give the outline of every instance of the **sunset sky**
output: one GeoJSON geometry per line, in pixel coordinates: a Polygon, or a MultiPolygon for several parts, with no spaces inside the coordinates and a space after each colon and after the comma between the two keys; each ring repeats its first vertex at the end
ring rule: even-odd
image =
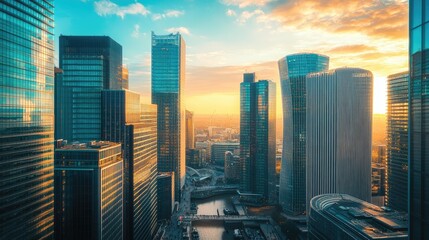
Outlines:
{"type": "Polygon", "coordinates": [[[151,30],[158,34],[166,34],[170,32],[181,32],[186,42],[187,52],[186,85],[185,89],[187,109],[199,114],[218,114],[239,115],[239,86],[244,72],[256,72],[259,79],[271,79],[277,83],[278,109],[277,116],[281,116],[281,96],[277,60],[289,54],[300,52],[315,52],[330,56],[331,68],[346,66],[364,68],[373,72],[375,78],[374,105],[374,113],[385,113],[386,85],[386,76],[407,70],[408,66],[408,1],[390,0],[207,0],[70,0],[56,1],[55,17],[56,50],[59,35],[108,35],[123,46],[124,63],[129,67],[130,89],[141,93],[147,103],[150,98],[150,44],[151,30]]]}

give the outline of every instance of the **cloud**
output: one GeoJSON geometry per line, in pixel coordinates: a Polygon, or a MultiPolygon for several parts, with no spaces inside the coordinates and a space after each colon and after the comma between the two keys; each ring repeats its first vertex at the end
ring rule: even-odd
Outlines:
{"type": "Polygon", "coordinates": [[[188,28],[184,27],[173,27],[166,30],[166,31],[170,33],[176,33],[178,32],[185,35],[191,35],[191,34],[188,28]]]}
{"type": "Polygon", "coordinates": [[[228,16],[236,16],[237,15],[235,11],[231,9],[228,9],[226,13],[228,16]]]}
{"type": "Polygon", "coordinates": [[[364,1],[358,0],[307,0],[303,1],[299,0],[292,0],[282,4],[278,4],[273,10],[272,15],[281,22],[285,27],[292,27],[296,29],[322,29],[329,32],[336,33],[348,33],[359,32],[368,36],[389,39],[406,39],[408,35],[408,1],[404,0],[368,0],[364,1]]]}
{"type": "Polygon", "coordinates": [[[370,46],[362,44],[359,44],[355,45],[346,45],[335,47],[331,49],[326,51],[326,53],[339,54],[347,54],[351,53],[354,54],[362,52],[375,51],[377,48],[373,46],[370,46]]]}
{"type": "Polygon", "coordinates": [[[145,6],[140,3],[137,2],[126,6],[120,6],[113,2],[109,0],[102,0],[94,2],[94,7],[97,14],[101,16],[113,15],[117,15],[123,19],[126,15],[141,15],[145,16],[149,14],[150,13],[145,7],[145,6]]]}
{"type": "Polygon", "coordinates": [[[140,25],[136,24],[134,25],[134,29],[132,33],[132,37],[134,38],[138,38],[140,35],[140,25]]]}
{"type": "Polygon", "coordinates": [[[262,11],[263,10],[257,9],[253,11],[243,11],[240,15],[237,20],[238,22],[243,24],[243,23],[247,22],[247,21],[255,16],[262,16],[266,14],[262,11]]]}
{"type": "Polygon", "coordinates": [[[161,14],[159,13],[153,14],[152,17],[153,20],[158,20],[166,18],[177,17],[184,15],[184,11],[174,10],[166,10],[165,12],[161,14]]]}
{"type": "Polygon", "coordinates": [[[250,6],[263,6],[270,2],[278,1],[276,0],[222,0],[222,3],[226,5],[230,5],[237,6],[240,8],[242,8],[250,6]]]}

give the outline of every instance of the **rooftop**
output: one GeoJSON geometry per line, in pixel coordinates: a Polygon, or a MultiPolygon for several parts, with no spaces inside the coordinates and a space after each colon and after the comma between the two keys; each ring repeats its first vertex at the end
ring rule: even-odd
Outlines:
{"type": "Polygon", "coordinates": [[[314,197],[311,201],[311,211],[316,211],[332,221],[342,225],[348,229],[356,231],[372,239],[399,238],[403,238],[408,236],[408,218],[406,213],[397,212],[385,207],[380,207],[345,194],[325,194],[314,197]]]}
{"type": "Polygon", "coordinates": [[[104,149],[109,147],[120,146],[120,143],[111,142],[107,141],[90,141],[92,142],[84,143],[74,143],[61,146],[56,150],[93,150],[104,149]]]}

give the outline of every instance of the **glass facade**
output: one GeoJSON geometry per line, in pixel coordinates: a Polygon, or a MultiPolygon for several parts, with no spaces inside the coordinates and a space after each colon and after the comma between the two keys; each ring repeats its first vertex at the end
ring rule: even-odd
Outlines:
{"type": "Polygon", "coordinates": [[[179,33],[166,35],[156,35],[152,32],[152,62],[151,66],[152,78],[152,103],[158,105],[158,171],[165,172],[175,171],[175,196],[177,201],[180,201],[181,189],[184,185],[186,166],[185,167],[186,155],[185,151],[186,145],[186,126],[184,102],[184,98],[183,94],[185,81],[185,42],[179,33]]]}
{"type": "Polygon", "coordinates": [[[186,149],[193,149],[195,148],[194,139],[194,122],[193,117],[194,113],[190,111],[186,110],[186,149]]]}
{"type": "Polygon", "coordinates": [[[55,116],[57,123],[64,127],[56,129],[56,135],[59,139],[63,139],[72,142],[76,141],[85,142],[101,139],[101,93],[102,89],[122,89],[122,46],[117,43],[109,37],[101,36],[60,36],[59,45],[59,61],[60,67],[63,71],[62,82],[62,88],[57,87],[57,95],[61,102],[56,103],[62,115],[55,116]]]}
{"type": "Polygon", "coordinates": [[[123,231],[123,163],[121,149],[121,145],[116,143],[102,142],[98,142],[90,144],[80,144],[60,146],[55,152],[55,239],[122,239],[123,231]]]}
{"type": "Polygon", "coordinates": [[[409,15],[410,21],[409,40],[410,68],[409,91],[409,136],[408,149],[409,197],[408,201],[409,205],[409,215],[410,239],[429,239],[429,136],[429,53],[429,1],[425,0],[410,0],[410,10],[409,15]]]}
{"type": "Polygon", "coordinates": [[[157,225],[157,187],[156,183],[157,179],[157,110],[155,105],[140,105],[140,94],[125,90],[102,90],[102,139],[110,141],[121,142],[124,155],[124,239],[152,239],[155,233],[157,225]]]}
{"type": "Polygon", "coordinates": [[[409,82],[408,72],[404,72],[388,76],[387,85],[387,165],[385,205],[396,210],[407,212],[408,176],[408,80],[409,82]]]}
{"type": "Polygon", "coordinates": [[[242,168],[242,174],[240,186],[241,191],[262,195],[271,202],[275,202],[275,155],[276,137],[275,133],[276,125],[276,84],[268,80],[262,80],[255,82],[255,73],[244,73],[244,80],[240,85],[241,92],[240,97],[240,161],[242,168]]]}
{"type": "Polygon", "coordinates": [[[2,0],[0,4],[0,169],[0,226],[2,239],[48,239],[53,237],[54,227],[54,143],[54,45],[54,0],[26,1],[2,0]]]}
{"type": "Polygon", "coordinates": [[[284,212],[289,215],[299,215],[304,214],[306,207],[306,115],[306,75],[310,73],[329,70],[329,59],[327,56],[310,53],[303,53],[286,56],[278,61],[282,92],[283,114],[283,144],[282,163],[280,177],[279,202],[282,207],[284,212]]]}

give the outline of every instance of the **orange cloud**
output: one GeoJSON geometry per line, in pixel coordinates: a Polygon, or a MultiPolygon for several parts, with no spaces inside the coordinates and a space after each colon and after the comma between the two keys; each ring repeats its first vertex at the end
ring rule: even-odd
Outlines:
{"type": "Polygon", "coordinates": [[[329,32],[336,33],[353,33],[358,32],[373,37],[380,37],[390,39],[406,39],[408,35],[408,2],[396,0],[383,1],[379,0],[367,0],[363,1],[359,0],[291,0],[286,3],[278,5],[273,9],[272,15],[284,25],[288,27],[293,27],[297,29],[306,28],[322,29],[329,32]]]}

